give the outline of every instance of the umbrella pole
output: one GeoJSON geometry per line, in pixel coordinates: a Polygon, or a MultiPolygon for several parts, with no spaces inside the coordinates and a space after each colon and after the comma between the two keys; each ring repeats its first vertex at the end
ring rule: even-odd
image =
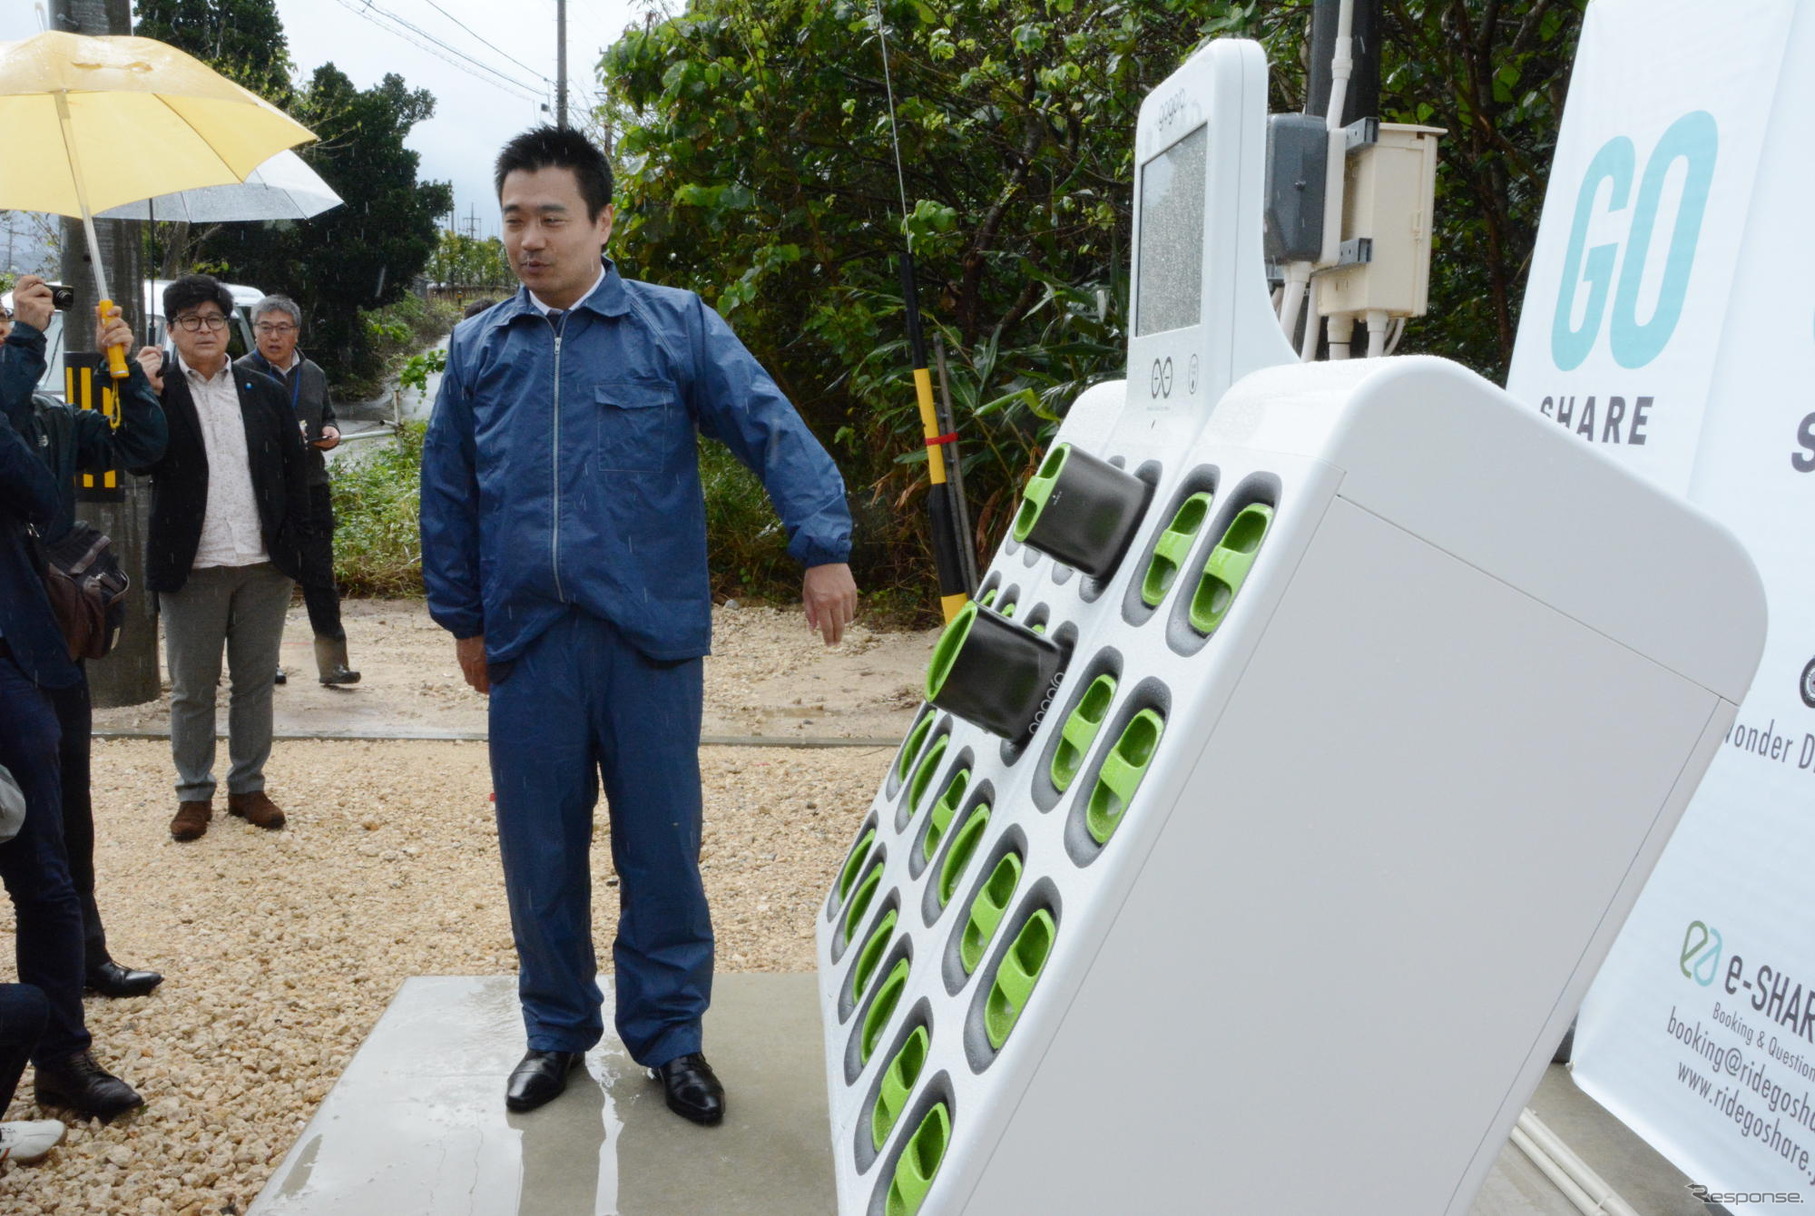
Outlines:
{"type": "MultiPolygon", "coordinates": [[[[83,226],[90,254],[92,270],[97,283],[100,297],[96,304],[97,322],[103,326],[106,322],[105,313],[112,305],[106,281],[105,268],[91,211],[86,197],[85,180],[72,130],[66,91],[59,90],[54,95],[67,153],[73,176],[83,226]]],[[[107,350],[108,371],[115,381],[129,377],[124,346],[109,346],[107,350]]]]}

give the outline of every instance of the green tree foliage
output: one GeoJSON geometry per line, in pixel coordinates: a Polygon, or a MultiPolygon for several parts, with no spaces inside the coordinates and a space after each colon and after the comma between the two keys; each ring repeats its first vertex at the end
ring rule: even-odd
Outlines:
{"type": "Polygon", "coordinates": [[[1586,0],[1389,0],[1384,4],[1386,60],[1382,83],[1382,117],[1389,121],[1423,123],[1445,127],[1438,178],[1430,317],[1413,325],[1404,349],[1446,355],[1503,382],[1512,353],[1525,275],[1532,250],[1586,0]]]}
{"type": "Polygon", "coordinates": [[[497,236],[481,238],[445,229],[439,235],[438,244],[425,269],[432,282],[467,293],[486,288],[495,292],[515,290],[516,282],[501,241],[497,236]]]}
{"type": "Polygon", "coordinates": [[[726,314],[824,438],[835,438],[868,518],[859,533],[879,543],[865,555],[872,579],[914,578],[927,559],[922,529],[898,527],[922,480],[917,415],[899,344],[901,297],[892,258],[902,249],[902,188],[927,317],[952,350],[953,392],[971,444],[962,457],[980,532],[991,537],[1061,408],[1088,382],[1117,373],[1126,276],[1133,123],[1140,99],[1198,40],[1234,29],[1284,31],[1290,6],[1214,6],[1182,0],[1110,5],[1063,0],[893,0],[884,6],[891,81],[885,83],[875,6],[855,0],[696,0],[682,16],[630,34],[609,50],[602,65],[621,123],[622,207],[614,249],[629,272],[698,290],[726,314]],[[895,90],[906,187],[898,182],[890,148],[887,85],[895,90]]]}
{"type": "MultiPolygon", "coordinates": [[[[891,260],[903,244],[903,193],[928,327],[944,336],[979,546],[990,547],[1005,527],[1014,496],[1066,406],[1090,382],[1123,374],[1135,121],[1142,98],[1204,40],[1230,34],[1260,39],[1272,64],[1272,109],[1302,108],[1309,1],[881,0],[890,79],[884,79],[875,0],[693,0],[682,15],[627,34],[602,60],[621,173],[620,216],[613,249],[627,273],[698,290],[727,316],[824,438],[832,439],[857,495],[867,583],[926,582],[931,565],[919,510],[924,454],[902,347],[901,289],[891,260]],[[886,90],[894,87],[904,168],[899,183],[891,154],[886,90]]],[[[1493,374],[1505,366],[1575,34],[1584,0],[1387,0],[1383,118],[1449,126],[1440,186],[1432,317],[1413,326],[1403,348],[1441,351],[1493,374]]]]}
{"type": "Polygon", "coordinates": [[[357,314],[396,302],[426,265],[438,244],[437,218],[452,208],[451,185],[417,180],[420,156],[403,145],[412,127],[432,116],[436,100],[426,89],[410,89],[401,76],[388,73],[378,85],[362,90],[330,62],[318,68],[304,85],[293,81],[287,45],[274,0],[140,0],[136,31],[178,46],[278,105],[317,134],[319,140],[296,151],[342,197],[344,205],[307,221],[225,224],[194,232],[163,224],[154,238],[167,274],[196,268],[294,297],[304,309],[306,348],[336,378],[370,376],[377,363],[370,332],[357,314]]]}
{"type": "Polygon", "coordinates": [[[232,279],[294,296],[305,311],[305,341],[311,354],[336,375],[366,375],[372,371],[373,355],[369,336],[356,313],[396,302],[426,265],[438,244],[437,219],[453,206],[449,184],[417,181],[419,155],[403,145],[411,127],[433,114],[434,98],[426,89],[409,89],[400,76],[388,73],[378,85],[361,90],[331,63],[316,69],[307,87],[296,94],[290,112],[321,138],[297,151],[343,199],[343,205],[304,222],[224,225],[203,243],[203,255],[232,279]]]}
{"type": "Polygon", "coordinates": [[[135,5],[134,32],[139,36],[166,42],[202,60],[224,75],[285,109],[291,90],[292,66],[282,25],[274,0],[139,0],[135,5]]]}

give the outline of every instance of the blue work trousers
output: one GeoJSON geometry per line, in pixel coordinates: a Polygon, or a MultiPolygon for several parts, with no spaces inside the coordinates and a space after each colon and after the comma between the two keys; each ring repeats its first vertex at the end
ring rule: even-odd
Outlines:
{"type": "Polygon", "coordinates": [[[84,975],[83,917],[65,853],[58,760],[59,728],[49,698],[21,670],[0,645],[0,763],[10,771],[24,794],[27,812],[17,836],[0,846],[0,879],[14,906],[17,978],[42,990],[49,1003],[49,1017],[32,1059],[57,1061],[91,1046],[82,1006],[84,975]]]}
{"type": "Polygon", "coordinates": [[[700,871],[701,797],[698,754],[703,692],[703,661],[657,662],[643,655],[609,623],[573,608],[512,661],[492,667],[490,750],[501,854],[520,970],[519,993],[531,1050],[585,1051],[603,1036],[591,924],[590,847],[601,779],[608,806],[613,864],[619,879],[620,914],[614,952],[617,1032],[633,1059],[652,1068],[701,1048],[701,1017],[709,1003],[715,945],[700,871]]]}

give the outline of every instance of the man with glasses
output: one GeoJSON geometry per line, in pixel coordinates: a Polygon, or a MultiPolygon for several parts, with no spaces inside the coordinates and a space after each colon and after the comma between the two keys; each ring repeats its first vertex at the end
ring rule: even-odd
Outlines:
{"type": "Polygon", "coordinates": [[[297,349],[301,320],[300,308],[288,297],[270,294],[254,306],[256,350],[236,362],[236,370],[262,372],[283,385],[306,442],[311,537],[303,553],[302,587],[314,638],[314,650],[320,683],[328,686],[358,683],[359,672],[349,669],[346,634],[341,620],[339,595],[334,576],[332,499],[324,452],[338,446],[340,437],[324,371],[297,349]]]}
{"type": "Polygon", "coordinates": [[[138,359],[159,390],[170,433],[165,456],[143,470],[154,478],[145,581],[159,597],[172,687],[171,738],[179,805],[169,829],[177,842],[198,839],[210,824],[215,786],[215,703],[224,647],[230,671],[228,812],[262,829],[281,829],[286,817],[265,792],[263,768],[271,748],[273,687],[284,621],[309,529],[307,466],[300,430],[283,385],[258,371],[235,368],[226,357],[232,294],[210,275],[186,275],[167,286],[163,303],[177,357],[167,364],[156,347],[143,348],[138,359]]]}

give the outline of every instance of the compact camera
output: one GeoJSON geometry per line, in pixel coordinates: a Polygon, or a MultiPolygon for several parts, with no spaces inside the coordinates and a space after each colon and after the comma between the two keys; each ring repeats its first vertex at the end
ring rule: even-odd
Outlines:
{"type": "Polygon", "coordinates": [[[76,295],[74,287],[60,284],[47,284],[52,294],[53,308],[58,311],[67,311],[75,307],[76,295]]]}

